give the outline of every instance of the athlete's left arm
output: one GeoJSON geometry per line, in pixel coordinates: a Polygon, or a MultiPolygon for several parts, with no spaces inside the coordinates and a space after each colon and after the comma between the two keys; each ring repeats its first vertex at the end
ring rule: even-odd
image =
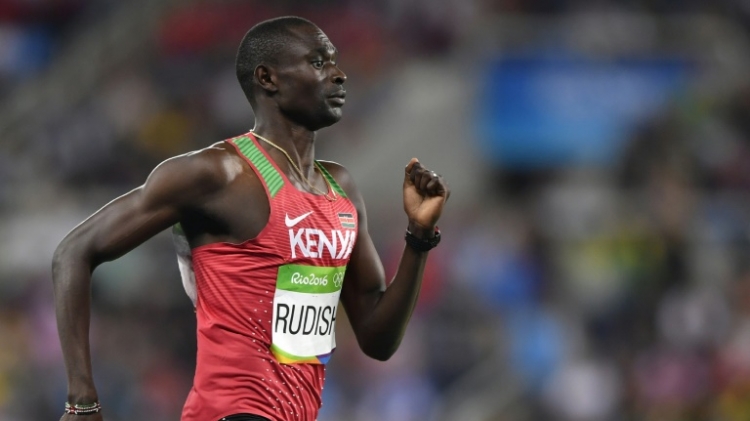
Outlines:
{"type": "MultiPolygon", "coordinates": [[[[359,222],[357,241],[348,264],[341,295],[341,299],[360,347],[366,355],[379,360],[386,360],[394,354],[402,339],[418,297],[428,252],[419,252],[405,244],[396,274],[387,288],[383,266],[368,231],[365,203],[348,173],[339,166],[335,175],[357,209],[359,222]]],[[[406,167],[403,186],[404,208],[407,215],[409,231],[422,240],[430,238],[435,234],[435,227],[450,192],[442,177],[422,166],[414,157],[406,167]]]]}

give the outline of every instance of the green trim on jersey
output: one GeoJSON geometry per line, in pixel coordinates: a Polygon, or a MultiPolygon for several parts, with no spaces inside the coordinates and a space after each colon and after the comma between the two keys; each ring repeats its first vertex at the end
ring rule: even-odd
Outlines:
{"type": "Polygon", "coordinates": [[[320,171],[327,180],[331,186],[334,191],[342,197],[346,198],[347,196],[344,190],[339,185],[334,178],[319,161],[314,161],[320,171]]]}
{"type": "Polygon", "coordinates": [[[257,169],[264,181],[272,198],[280,191],[284,184],[284,180],[277,170],[253,141],[245,136],[233,139],[232,141],[239,149],[242,154],[250,160],[250,161],[257,169]]]}
{"type": "Polygon", "coordinates": [[[172,231],[174,233],[172,234],[185,236],[184,231],[181,225],[181,223],[177,222],[179,223],[174,224],[172,228],[172,231]]]}

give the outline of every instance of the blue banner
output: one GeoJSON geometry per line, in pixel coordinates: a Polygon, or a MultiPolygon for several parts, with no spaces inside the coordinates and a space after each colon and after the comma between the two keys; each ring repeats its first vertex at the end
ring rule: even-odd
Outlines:
{"type": "Polygon", "coordinates": [[[477,129],[483,155],[502,166],[516,169],[561,167],[573,165],[609,165],[618,157],[625,143],[638,125],[657,115],[672,98],[686,86],[691,66],[687,60],[666,58],[595,60],[567,56],[563,57],[524,57],[506,58],[490,62],[487,66],[483,85],[480,90],[477,129]]]}

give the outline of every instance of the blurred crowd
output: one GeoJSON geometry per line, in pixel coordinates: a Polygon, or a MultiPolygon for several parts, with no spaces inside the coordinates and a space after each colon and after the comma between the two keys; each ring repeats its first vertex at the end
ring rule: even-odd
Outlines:
{"type": "MultiPolygon", "coordinates": [[[[736,89],[716,94],[692,83],[656,112],[636,124],[622,150],[607,165],[509,166],[490,158],[478,159],[472,174],[481,175],[485,194],[451,203],[442,223],[445,239],[430,258],[420,301],[400,351],[386,364],[362,356],[344,318],[338,326],[336,355],[329,366],[320,421],[448,420],[458,409],[465,420],[658,421],[750,421],[750,220],[750,85],[738,80],[736,89]]],[[[0,246],[0,421],[44,421],[60,416],[66,395],[66,379],[57,336],[49,270],[53,248],[73,226],[106,202],[142,183],[152,168],[162,160],[250,130],[253,117],[234,75],[233,60],[237,45],[251,23],[282,14],[299,14],[319,24],[339,49],[350,95],[342,122],[323,133],[317,156],[354,145],[367,135],[364,120],[389,105],[385,92],[406,63],[422,60],[466,60],[462,46],[473,24],[489,16],[524,15],[562,16],[585,9],[651,14],[711,13],[735,24],[748,37],[750,8],[744,2],[513,0],[371,2],[332,0],[284,2],[238,1],[192,1],[167,13],[149,45],[125,64],[109,69],[102,85],[76,105],[39,115],[29,138],[0,141],[0,232],[6,240],[0,246]]],[[[107,420],[177,420],[191,383],[195,354],[195,316],[180,283],[171,238],[165,232],[117,261],[103,265],[94,272],[92,343],[95,378],[107,420]]],[[[46,71],[68,36],[104,14],[117,12],[118,3],[80,0],[0,0],[0,100],[10,94],[15,86],[46,71]]],[[[372,225],[384,225],[373,234],[388,274],[394,273],[401,247],[398,203],[393,214],[369,215],[372,225]]],[[[438,144],[448,152],[456,145],[438,144]]],[[[481,59],[464,65],[481,66],[481,59]]]]}

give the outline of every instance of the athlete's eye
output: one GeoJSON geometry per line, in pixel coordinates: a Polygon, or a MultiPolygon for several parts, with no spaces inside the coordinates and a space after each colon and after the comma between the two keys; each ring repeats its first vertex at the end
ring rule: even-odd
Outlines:
{"type": "Polygon", "coordinates": [[[313,61],[312,64],[315,68],[319,69],[323,67],[323,61],[321,60],[315,60],[317,61],[313,61]]]}

